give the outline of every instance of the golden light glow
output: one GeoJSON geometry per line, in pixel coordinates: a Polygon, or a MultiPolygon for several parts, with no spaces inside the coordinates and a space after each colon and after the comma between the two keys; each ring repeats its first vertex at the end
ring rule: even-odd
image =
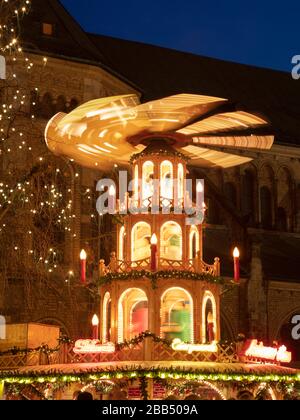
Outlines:
{"type": "Polygon", "coordinates": [[[233,252],[234,259],[235,258],[240,258],[240,252],[238,248],[236,246],[233,252]]]}
{"type": "Polygon", "coordinates": [[[188,344],[183,342],[179,339],[174,339],[172,343],[172,349],[175,351],[184,351],[188,353],[188,354],[192,354],[194,352],[207,352],[216,353],[218,352],[218,348],[216,342],[209,344],[188,344]]]}
{"type": "Polygon", "coordinates": [[[134,310],[139,303],[144,302],[149,302],[146,293],[141,289],[136,288],[132,288],[124,291],[119,299],[118,306],[118,343],[122,343],[125,340],[129,340],[140,333],[148,329],[148,310],[145,310],[145,317],[142,321],[144,325],[134,326],[133,323],[133,314],[134,310]]]}
{"type": "Polygon", "coordinates": [[[207,322],[206,315],[206,311],[208,302],[210,301],[212,305],[212,309],[213,311],[211,315],[210,314],[210,319],[213,320],[214,327],[214,331],[215,339],[219,338],[218,337],[217,322],[217,308],[216,301],[214,296],[210,291],[206,291],[204,295],[202,306],[202,344],[206,344],[207,340],[207,336],[206,323],[207,322]]]}
{"type": "Polygon", "coordinates": [[[153,234],[151,238],[151,245],[157,245],[158,244],[158,240],[156,234],[153,234]]]}
{"type": "Polygon", "coordinates": [[[114,185],[111,185],[109,189],[109,195],[111,196],[115,196],[116,194],[116,187],[115,189],[114,185]]]}
{"type": "Polygon", "coordinates": [[[87,254],[85,250],[82,250],[80,254],[80,259],[82,260],[86,260],[87,258],[87,254]]]}
{"type": "MultiPolygon", "coordinates": [[[[182,306],[186,308],[184,310],[188,312],[189,322],[189,329],[190,335],[189,339],[184,341],[188,341],[193,344],[194,342],[194,304],[193,299],[190,293],[186,290],[182,288],[178,287],[174,287],[169,289],[164,292],[161,298],[161,306],[160,310],[161,324],[161,337],[166,338],[170,333],[173,337],[176,332],[182,333],[184,331],[177,331],[177,327],[171,323],[171,319],[172,311],[177,309],[175,308],[180,305],[180,311],[182,311],[182,306]]],[[[188,333],[186,329],[185,334],[188,333]]]]}
{"type": "Polygon", "coordinates": [[[131,234],[131,259],[134,263],[134,261],[140,261],[149,258],[151,254],[150,246],[151,236],[151,225],[145,222],[140,222],[133,226],[131,234]]]}
{"type": "Polygon", "coordinates": [[[92,325],[95,327],[99,326],[99,319],[97,315],[95,314],[92,319],[92,325]]]}
{"type": "Polygon", "coordinates": [[[202,182],[198,182],[197,185],[197,193],[205,192],[204,191],[203,183],[202,182]]]}
{"type": "Polygon", "coordinates": [[[193,164],[211,166],[231,167],[251,160],[250,157],[234,155],[235,149],[271,149],[274,140],[273,136],[257,134],[255,130],[268,127],[268,123],[255,115],[240,111],[218,114],[216,109],[227,102],[226,99],[190,94],[180,94],[141,104],[137,95],[130,94],[94,100],[80,106],[68,114],[60,113],[54,116],[49,122],[45,131],[45,135],[47,146],[53,153],[73,159],[84,166],[96,168],[101,162],[101,168],[108,169],[117,163],[127,163],[133,154],[141,152],[145,147],[137,138],[143,135],[148,135],[152,133],[173,135],[176,140],[176,148],[194,159],[193,164]],[[227,152],[207,149],[221,146],[233,148],[227,152]],[[210,111],[217,114],[207,118],[203,117],[210,111]],[[192,123],[201,117],[201,121],[192,123]]]}

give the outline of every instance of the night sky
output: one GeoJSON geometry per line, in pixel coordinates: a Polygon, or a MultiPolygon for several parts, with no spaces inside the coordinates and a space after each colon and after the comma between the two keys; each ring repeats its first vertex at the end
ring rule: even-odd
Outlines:
{"type": "Polygon", "coordinates": [[[153,44],[217,58],[281,70],[290,71],[292,67],[291,60],[292,56],[300,53],[300,0],[252,0],[248,2],[240,0],[212,0],[208,1],[198,0],[150,0],[146,1],[138,0],[116,0],[112,1],[92,0],[61,0],[65,6],[79,22],[86,31],[106,35],[153,44]]]}

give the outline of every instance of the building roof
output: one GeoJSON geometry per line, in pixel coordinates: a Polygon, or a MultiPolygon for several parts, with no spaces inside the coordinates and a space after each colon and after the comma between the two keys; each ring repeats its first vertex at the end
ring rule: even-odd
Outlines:
{"type": "Polygon", "coordinates": [[[178,361],[157,361],[131,362],[128,368],[128,361],[122,362],[97,363],[75,364],[67,364],[43,366],[23,367],[13,371],[13,376],[11,371],[0,371],[0,379],[11,378],[25,378],[29,376],[46,376],[53,377],[61,375],[81,375],[102,373],[121,372],[124,368],[124,378],[127,371],[130,377],[130,372],[139,370],[143,371],[145,375],[150,372],[155,373],[156,369],[158,371],[166,369],[179,371],[183,373],[211,374],[212,376],[216,374],[245,375],[259,375],[263,376],[274,375],[282,376],[291,375],[295,376],[300,374],[298,370],[287,367],[269,364],[237,363],[198,362],[178,361]]]}
{"type": "Polygon", "coordinates": [[[98,48],[91,41],[85,32],[66,10],[60,2],[56,0],[32,0],[30,13],[23,18],[21,27],[24,46],[27,50],[29,49],[39,53],[45,53],[55,55],[61,57],[66,57],[99,62],[104,61],[98,48]],[[53,35],[43,35],[42,26],[44,23],[53,25],[53,35]]]}
{"type": "Polygon", "coordinates": [[[283,143],[300,144],[300,82],[292,79],[291,74],[282,72],[224,61],[137,42],[128,41],[99,35],[90,35],[90,39],[95,43],[108,64],[140,87],[144,95],[145,101],[179,93],[190,93],[227,98],[236,108],[259,114],[269,119],[276,134],[276,141],[283,143]]]}

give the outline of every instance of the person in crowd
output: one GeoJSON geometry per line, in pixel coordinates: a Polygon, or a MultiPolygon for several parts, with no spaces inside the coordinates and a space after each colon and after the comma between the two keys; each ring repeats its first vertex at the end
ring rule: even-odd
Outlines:
{"type": "Polygon", "coordinates": [[[80,392],[77,398],[77,400],[93,400],[93,397],[91,393],[87,392],[80,392]]]}

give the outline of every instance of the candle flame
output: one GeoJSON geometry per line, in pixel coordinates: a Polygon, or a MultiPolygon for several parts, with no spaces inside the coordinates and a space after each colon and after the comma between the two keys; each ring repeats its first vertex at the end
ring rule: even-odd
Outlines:
{"type": "Polygon", "coordinates": [[[92,319],[92,324],[94,327],[99,326],[99,319],[97,315],[95,314],[92,319]]]}
{"type": "Polygon", "coordinates": [[[82,250],[80,254],[80,259],[82,260],[86,260],[87,258],[87,254],[85,250],[82,250]]]}
{"type": "Polygon", "coordinates": [[[236,247],[234,250],[233,254],[234,258],[239,258],[240,256],[240,252],[238,248],[236,247]]]}
{"type": "Polygon", "coordinates": [[[158,241],[156,234],[153,234],[151,240],[151,245],[157,245],[158,241]]]}
{"type": "Polygon", "coordinates": [[[202,182],[201,181],[197,183],[197,193],[201,193],[204,192],[204,187],[202,182]]]}

